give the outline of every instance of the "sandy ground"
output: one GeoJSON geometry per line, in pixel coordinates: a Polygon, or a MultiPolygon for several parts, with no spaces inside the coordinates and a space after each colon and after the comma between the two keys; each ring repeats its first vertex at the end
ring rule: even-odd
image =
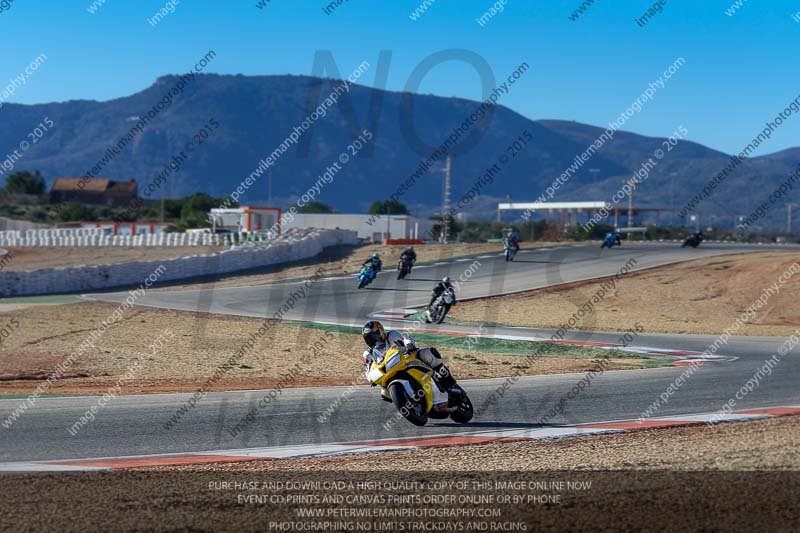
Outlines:
{"type": "Polygon", "coordinates": [[[30,271],[47,268],[66,267],[85,265],[111,264],[134,261],[152,261],[196,255],[204,255],[222,251],[225,247],[196,247],[185,246],[181,247],[43,247],[7,248],[12,256],[3,269],[5,271],[30,271]]]}
{"type": "Polygon", "coordinates": [[[179,467],[164,467],[155,470],[250,472],[279,470],[296,471],[363,471],[366,462],[372,471],[393,471],[421,470],[427,472],[468,470],[482,472],[515,470],[537,472],[558,470],[599,471],[626,470],[721,471],[786,470],[800,472],[800,416],[787,416],[751,422],[638,430],[625,433],[533,441],[503,442],[475,445],[438,447],[435,453],[421,453],[417,451],[401,451],[276,461],[263,461],[179,467]]]}
{"type": "MultiPolygon", "coordinates": [[[[379,252],[384,264],[384,268],[393,268],[397,265],[401,253],[406,249],[405,245],[367,245],[356,247],[348,246],[330,247],[324,250],[322,254],[306,260],[230,274],[218,276],[213,279],[193,280],[192,284],[179,282],[168,289],[179,288],[229,287],[255,285],[287,279],[308,278],[320,271],[325,275],[338,275],[357,272],[361,268],[361,264],[375,252],[379,252]]],[[[468,255],[502,252],[502,245],[496,243],[442,244],[415,245],[418,263],[431,262],[468,255]]],[[[574,243],[560,243],[534,242],[521,244],[521,248],[535,248],[559,245],[568,245],[574,243]]]]}
{"type": "MultiPolygon", "coordinates": [[[[766,252],[701,259],[633,274],[619,280],[615,290],[595,305],[594,312],[582,319],[576,329],[619,331],[630,330],[638,321],[647,332],[717,334],[731,326],[737,318],[761,296],[764,289],[772,285],[787,268],[798,260],[796,253],[766,252]]],[[[600,290],[600,282],[588,282],[567,287],[528,292],[515,295],[461,303],[452,309],[450,318],[522,326],[558,328],[600,290]]],[[[800,272],[790,278],[777,294],[772,295],[756,316],[737,331],[736,335],[788,336],[800,328],[800,272]]]]}
{"type": "MultiPolygon", "coordinates": [[[[260,328],[261,321],[253,318],[221,316],[141,308],[134,308],[125,313],[122,320],[110,326],[92,348],[72,365],[65,377],[53,383],[48,392],[62,393],[103,392],[134,368],[134,379],[123,383],[123,393],[185,391],[196,390],[260,328]],[[150,347],[156,337],[162,337],[163,345],[160,349],[150,347]]],[[[0,344],[0,393],[25,393],[33,389],[84,341],[117,307],[111,304],[89,302],[66,305],[34,305],[26,309],[0,313],[0,328],[5,327],[11,331],[0,344]]],[[[329,332],[280,323],[258,340],[252,350],[237,362],[211,390],[266,389],[275,386],[284,374],[309,357],[308,352],[318,340],[324,341],[325,355],[331,362],[324,374],[312,365],[302,379],[292,382],[291,386],[349,385],[361,373],[361,354],[364,348],[362,337],[354,333],[329,332]]],[[[442,349],[446,360],[458,379],[501,377],[519,373],[524,375],[588,371],[594,364],[591,358],[542,357],[530,364],[520,364],[520,356],[488,353],[466,349],[442,349]]],[[[609,369],[641,368],[642,360],[636,358],[612,359],[609,369]]]]}
{"type": "Polygon", "coordinates": [[[356,531],[356,523],[371,523],[370,530],[475,531],[485,522],[487,531],[641,530],[656,531],[712,530],[721,531],[796,531],[800,524],[797,499],[800,494],[800,416],[744,423],[662,429],[534,442],[503,443],[311,459],[262,461],[98,473],[10,476],[3,478],[5,493],[0,505],[6,528],[16,530],[181,529],[319,531],[324,519],[333,531],[356,531]],[[488,518],[441,517],[445,509],[500,513],[488,518]],[[433,514],[387,519],[378,514],[390,508],[433,514]],[[327,509],[327,518],[307,518],[300,513],[327,509]],[[351,513],[368,513],[368,518],[354,517],[351,513]]]}

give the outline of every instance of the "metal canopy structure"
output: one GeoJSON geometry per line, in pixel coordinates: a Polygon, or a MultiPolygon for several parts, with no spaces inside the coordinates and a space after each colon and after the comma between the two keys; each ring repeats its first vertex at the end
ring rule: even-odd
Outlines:
{"type": "MultiPolygon", "coordinates": [[[[567,223],[571,223],[574,215],[574,223],[580,223],[581,214],[586,213],[587,220],[591,218],[593,213],[605,209],[614,215],[614,226],[619,226],[619,216],[621,211],[624,215],[628,215],[630,209],[631,216],[646,212],[656,212],[657,222],[662,211],[671,211],[671,208],[651,207],[645,207],[609,206],[605,201],[575,201],[573,202],[510,202],[498,204],[498,214],[504,211],[512,211],[543,212],[549,223],[551,213],[558,213],[563,221],[566,215],[567,223]]],[[[632,216],[628,224],[632,225],[632,216]]]]}
{"type": "Polygon", "coordinates": [[[580,202],[525,202],[503,203],[498,204],[498,210],[524,210],[537,211],[552,210],[573,210],[577,209],[584,210],[588,209],[593,210],[598,210],[605,207],[607,203],[600,201],[582,201],[580,202]]]}

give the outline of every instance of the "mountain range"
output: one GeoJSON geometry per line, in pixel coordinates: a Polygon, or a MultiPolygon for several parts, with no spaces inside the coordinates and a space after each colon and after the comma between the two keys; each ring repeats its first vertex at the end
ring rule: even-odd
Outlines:
{"type": "MultiPolygon", "coordinates": [[[[202,191],[219,197],[231,194],[342,82],[305,76],[258,76],[199,74],[140,130],[129,136],[137,121],[161,101],[179,81],[179,76],[163,76],[142,92],[108,101],[77,100],[33,105],[5,104],[0,111],[0,156],[12,153],[46,117],[54,125],[15,162],[15,170],[40,170],[50,183],[58,177],[84,177],[126,134],[132,139],[104,164],[96,176],[118,180],[136,178],[141,190],[158,176],[182,150],[186,156],[154,197],[163,193],[175,197],[202,191]]],[[[332,182],[319,188],[316,198],[342,212],[365,212],[373,201],[386,199],[474,112],[481,103],[464,99],[386,91],[354,84],[332,105],[276,159],[270,172],[263,172],[238,200],[245,205],[267,205],[288,208],[315,183],[365,127],[373,134],[368,146],[344,163],[332,182]],[[410,132],[430,147],[421,148],[410,132]]],[[[491,182],[481,187],[479,197],[463,209],[468,219],[494,218],[497,201],[533,201],[603,133],[603,128],[564,120],[531,120],[503,106],[501,98],[488,119],[471,127],[484,133],[473,147],[455,144],[452,174],[452,196],[455,203],[502,154],[510,158],[491,182]],[[518,150],[508,148],[516,140],[530,137],[518,150]]],[[[733,226],[736,216],[749,214],[796,169],[800,159],[800,147],[746,160],[695,211],[704,225],[733,226]]],[[[684,139],[661,159],[636,191],[635,204],[680,209],[730,161],[730,155],[684,139]]],[[[608,200],[665,140],[618,130],[559,190],[553,200],[608,200]]],[[[440,158],[400,199],[418,216],[430,215],[441,205],[443,164],[440,158]]],[[[786,214],[781,200],[754,227],[782,227],[786,214]]]]}

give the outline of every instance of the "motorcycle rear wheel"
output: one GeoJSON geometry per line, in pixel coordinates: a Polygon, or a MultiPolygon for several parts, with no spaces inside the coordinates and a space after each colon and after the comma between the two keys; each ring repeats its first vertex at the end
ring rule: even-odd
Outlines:
{"type": "Polygon", "coordinates": [[[408,396],[402,383],[392,383],[389,387],[389,392],[393,403],[401,415],[408,421],[417,426],[424,426],[428,420],[428,415],[422,404],[418,401],[413,401],[408,396]]]}

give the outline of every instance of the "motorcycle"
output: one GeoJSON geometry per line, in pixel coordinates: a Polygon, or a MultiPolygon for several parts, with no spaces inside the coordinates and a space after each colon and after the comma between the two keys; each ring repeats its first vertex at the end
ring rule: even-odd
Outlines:
{"type": "Polygon", "coordinates": [[[397,280],[403,279],[410,273],[413,265],[412,261],[405,257],[399,259],[398,268],[397,280]]]}
{"type": "Polygon", "coordinates": [[[606,247],[611,248],[615,245],[621,246],[621,241],[618,236],[611,234],[605,237],[601,245],[601,249],[606,247]]]}
{"type": "Polygon", "coordinates": [[[704,238],[700,235],[693,235],[688,236],[682,245],[682,248],[685,248],[686,246],[690,246],[693,248],[697,248],[704,238]]]}
{"type": "Polygon", "coordinates": [[[505,247],[505,259],[508,263],[508,261],[513,261],[518,249],[519,248],[513,247],[505,247]]]}
{"type": "Polygon", "coordinates": [[[372,266],[362,266],[361,270],[357,279],[359,289],[363,288],[370,284],[376,277],[376,272],[372,266]]]}
{"type": "Polygon", "coordinates": [[[452,288],[448,288],[435,300],[433,304],[426,309],[426,317],[425,319],[427,323],[441,323],[444,319],[455,301],[455,295],[452,288]]]}
{"type": "Polygon", "coordinates": [[[398,346],[391,346],[380,360],[373,360],[366,372],[367,380],[371,383],[382,387],[388,390],[392,402],[403,417],[414,425],[421,426],[425,425],[429,418],[442,419],[450,418],[456,423],[467,423],[473,418],[473,406],[465,391],[458,386],[452,388],[448,394],[434,379],[434,371],[418,358],[416,349],[403,353],[398,346]]]}

